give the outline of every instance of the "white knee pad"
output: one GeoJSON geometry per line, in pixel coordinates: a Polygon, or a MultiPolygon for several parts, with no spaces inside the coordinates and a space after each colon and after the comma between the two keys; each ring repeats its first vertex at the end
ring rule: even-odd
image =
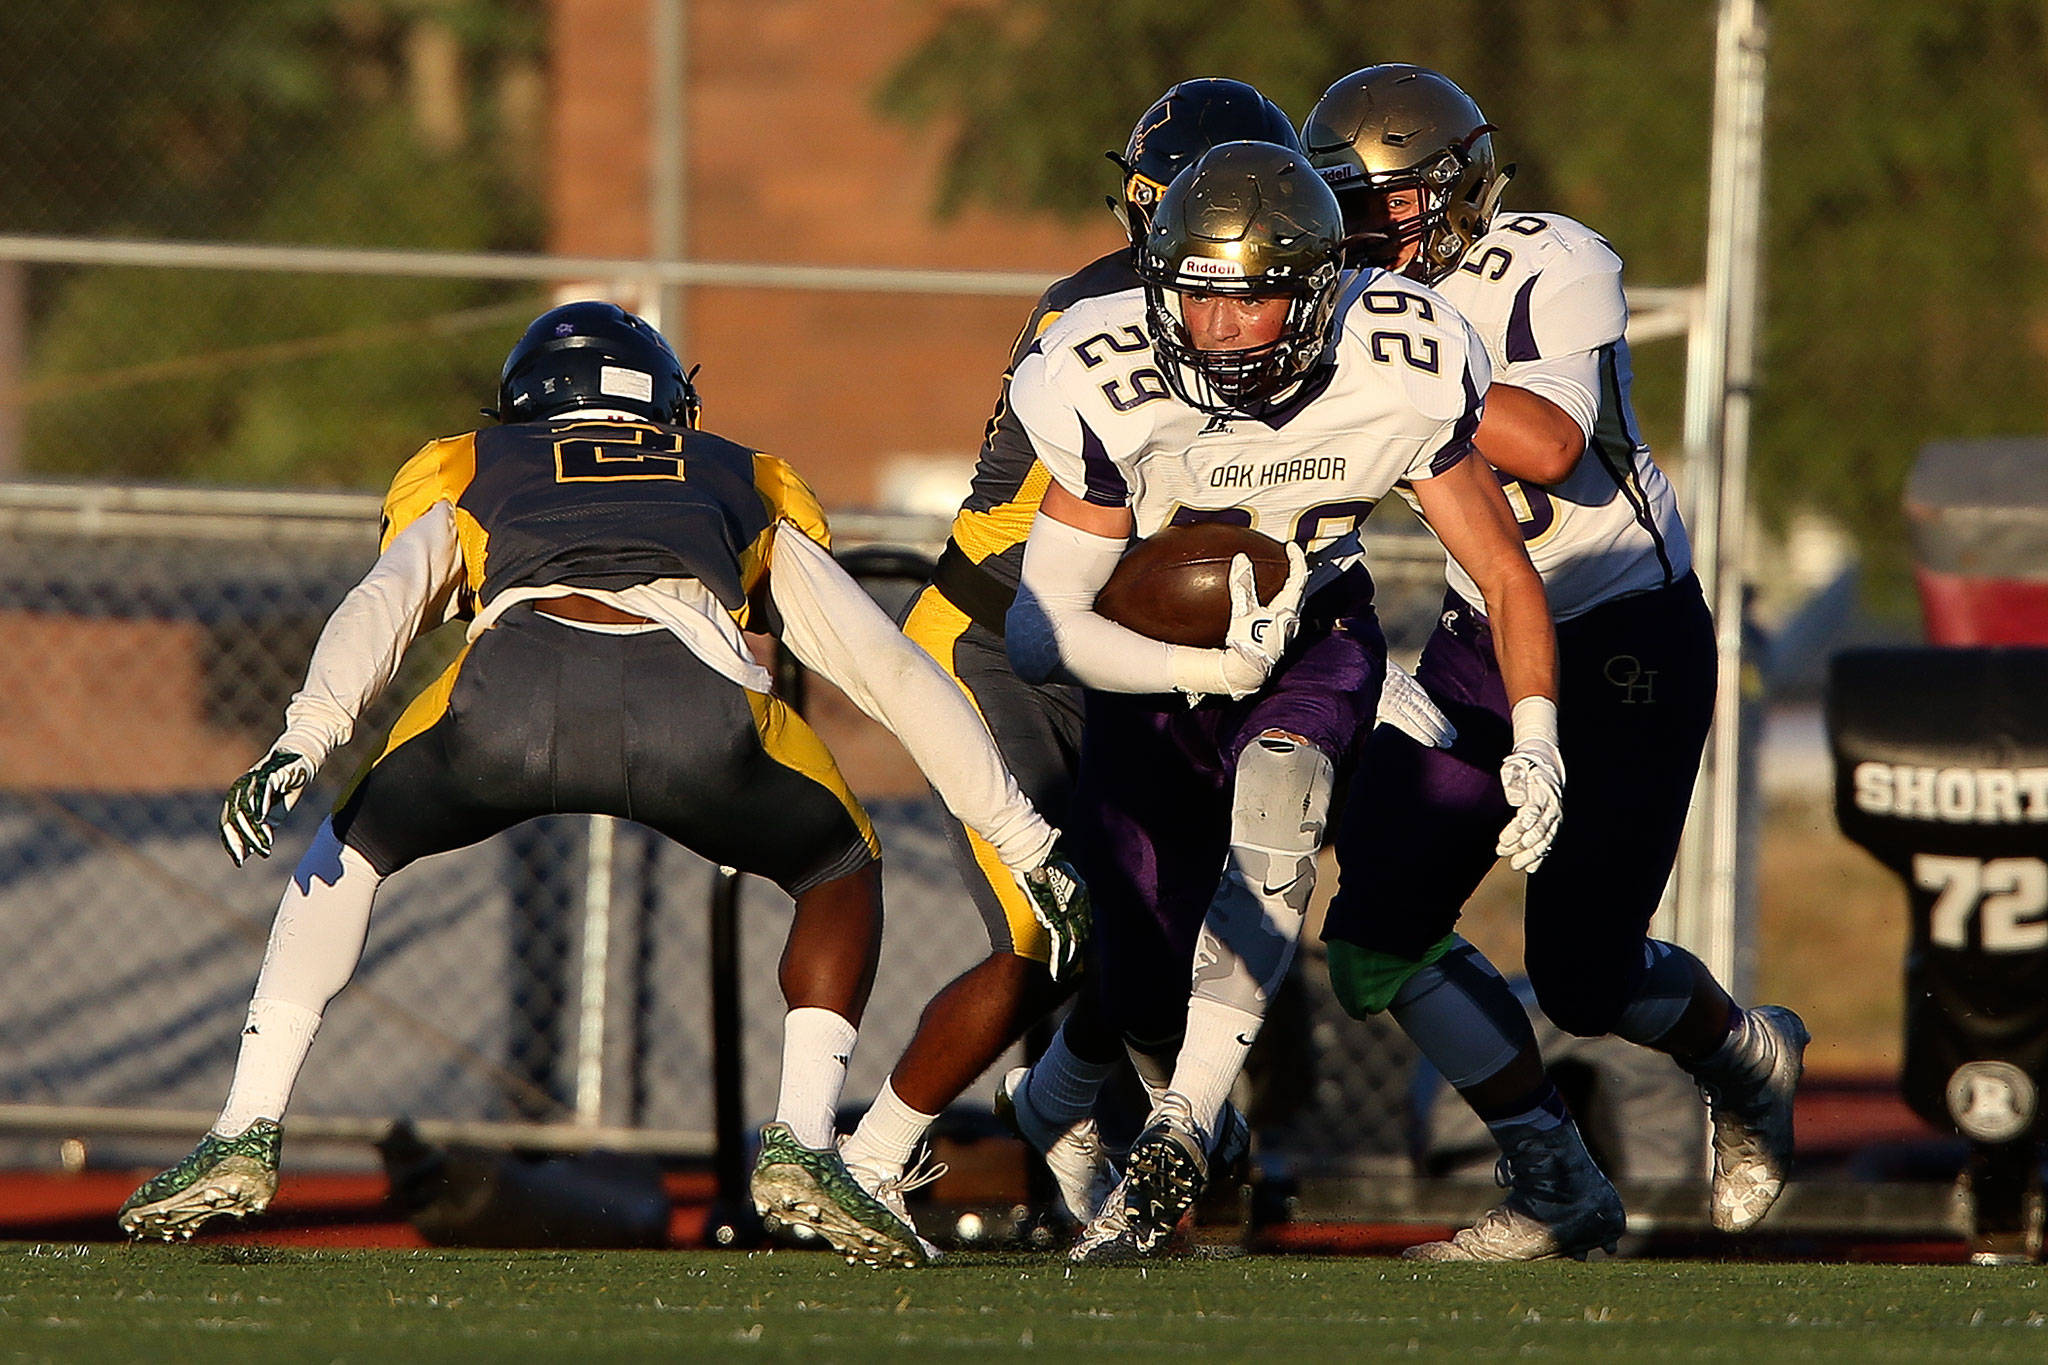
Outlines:
{"type": "Polygon", "coordinates": [[[1271,731],[1255,739],[1240,756],[1233,796],[1230,851],[1217,893],[1208,910],[1197,947],[1193,994],[1257,1015],[1287,972],[1315,884],[1316,858],[1326,821],[1334,774],[1332,760],[1313,744],[1271,731]]]}

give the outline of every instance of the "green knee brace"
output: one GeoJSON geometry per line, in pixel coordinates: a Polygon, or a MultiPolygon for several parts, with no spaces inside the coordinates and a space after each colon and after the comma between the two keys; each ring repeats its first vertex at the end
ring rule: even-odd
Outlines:
{"type": "Polygon", "coordinates": [[[1418,972],[1442,958],[1458,941],[1456,933],[1449,934],[1427,948],[1419,959],[1410,959],[1368,949],[1339,939],[1328,943],[1328,968],[1334,994],[1347,1013],[1360,1020],[1385,1011],[1405,984],[1418,972]]]}

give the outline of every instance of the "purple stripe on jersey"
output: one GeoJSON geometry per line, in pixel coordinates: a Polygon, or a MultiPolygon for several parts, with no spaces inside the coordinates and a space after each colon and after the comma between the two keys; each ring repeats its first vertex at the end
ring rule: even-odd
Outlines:
{"type": "Polygon", "coordinates": [[[1540,271],[1525,281],[1518,291],[1512,305],[1506,339],[1506,360],[1511,363],[1540,359],[1541,355],[1533,333],[1531,314],[1531,298],[1535,284],[1540,277],[1540,271]]]}
{"type": "Polygon", "coordinates": [[[1330,388],[1337,374],[1336,365],[1324,362],[1301,384],[1296,393],[1269,409],[1253,414],[1255,418],[1277,432],[1330,388]]]}
{"type": "Polygon", "coordinates": [[[1127,506],[1130,500],[1129,488],[1121,473],[1107,454],[1104,443],[1081,418],[1081,452],[1084,463],[1086,486],[1084,500],[1091,504],[1113,507],[1127,506]]]}
{"type": "Polygon", "coordinates": [[[1430,459],[1432,477],[1444,473],[1475,452],[1474,441],[1482,413],[1482,402],[1468,366],[1462,371],[1461,379],[1466,395],[1466,408],[1449,439],[1430,459]]]}

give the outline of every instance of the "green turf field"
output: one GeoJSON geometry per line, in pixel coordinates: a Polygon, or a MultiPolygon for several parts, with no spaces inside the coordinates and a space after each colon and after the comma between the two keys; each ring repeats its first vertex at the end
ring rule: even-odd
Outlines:
{"type": "Polygon", "coordinates": [[[2038,1267],[1989,1269],[1650,1262],[1423,1268],[1383,1259],[1179,1260],[1141,1270],[1074,1270],[1043,1256],[975,1255],[921,1271],[867,1272],[820,1253],[566,1253],[289,1251],[221,1246],[0,1246],[0,1360],[233,1362],[511,1360],[773,1360],[1067,1358],[1113,1354],[1122,1359],[1373,1359],[1419,1355],[1666,1359],[2048,1360],[2048,1274],[2038,1267]]]}

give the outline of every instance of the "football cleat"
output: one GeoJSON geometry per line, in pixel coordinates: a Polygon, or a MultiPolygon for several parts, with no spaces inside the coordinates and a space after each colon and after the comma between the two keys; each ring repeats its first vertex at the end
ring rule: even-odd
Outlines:
{"type": "Polygon", "coordinates": [[[1006,1073],[994,1099],[995,1112],[1017,1135],[1041,1154],[1054,1178],[1064,1209],[1075,1223],[1087,1225],[1100,1211],[1117,1179],[1092,1117],[1063,1129],[1053,1128],[1032,1109],[1024,1090],[1029,1068],[1020,1066],[1006,1073]]]}
{"type": "Polygon", "coordinates": [[[1164,1093],[1128,1156],[1123,1191],[1128,1214],[1138,1227],[1163,1229],[1162,1245],[1201,1194],[1208,1176],[1208,1140],[1191,1118],[1188,1100],[1174,1091],[1164,1093]]]}
{"type": "Polygon", "coordinates": [[[259,1117],[236,1137],[206,1134],[192,1152],[169,1169],[148,1180],[125,1201],[117,1214],[120,1227],[133,1238],[158,1236],[167,1241],[179,1236],[188,1240],[206,1220],[220,1216],[243,1217],[266,1210],[277,1190],[282,1131],[278,1121],[259,1117]]]}
{"type": "Polygon", "coordinates": [[[761,1130],[761,1147],[749,1184],[755,1208],[768,1230],[792,1232],[808,1227],[853,1263],[915,1267],[927,1263],[926,1245],[913,1226],[864,1188],[847,1167],[836,1148],[812,1149],[801,1144],[786,1123],[771,1122],[761,1130]]]}
{"type": "Polygon", "coordinates": [[[1070,1263],[1088,1265],[1122,1265],[1153,1257],[1164,1251],[1174,1229],[1145,1222],[1130,1205],[1127,1176],[1111,1190],[1098,1214],[1088,1222],[1069,1252],[1070,1263]]]}
{"type": "Polygon", "coordinates": [[[1448,1240],[1413,1246],[1403,1252],[1404,1259],[1443,1262],[1516,1262],[1568,1257],[1582,1260],[1596,1247],[1613,1253],[1627,1222],[1619,1195],[1588,1153],[1575,1125],[1568,1124],[1526,1136],[1516,1143],[1512,1156],[1502,1157],[1496,1177],[1511,1190],[1505,1201],[1448,1240]]]}
{"type": "Polygon", "coordinates": [[[1799,1015],[1783,1006],[1763,1006],[1747,1011],[1746,1037],[1734,1075],[1709,1078],[1696,1074],[1711,1115],[1713,1155],[1711,1210],[1713,1226],[1724,1232],[1742,1232],[1752,1227],[1766,1215],[1780,1196],[1791,1165],[1794,1141],[1794,1095],[1803,1070],[1803,1053],[1811,1038],[1799,1015]]]}
{"type": "Polygon", "coordinates": [[[927,1154],[909,1168],[888,1172],[858,1163],[848,1163],[847,1168],[861,1187],[912,1231],[928,1263],[939,1260],[942,1252],[918,1232],[907,1205],[906,1195],[943,1177],[950,1168],[944,1163],[936,1161],[927,1154]]]}

